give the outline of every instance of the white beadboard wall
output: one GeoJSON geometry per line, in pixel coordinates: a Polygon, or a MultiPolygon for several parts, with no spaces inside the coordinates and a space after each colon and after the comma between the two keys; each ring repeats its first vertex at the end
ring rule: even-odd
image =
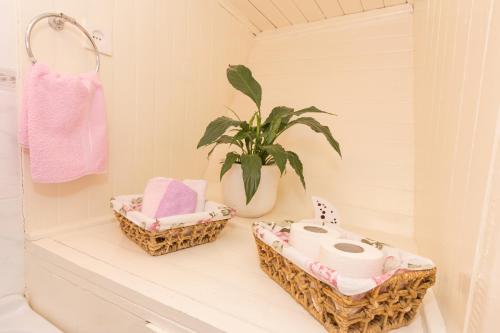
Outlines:
{"type": "MultiPolygon", "coordinates": [[[[337,206],[344,223],[411,236],[413,231],[413,182],[414,168],[413,109],[412,16],[408,5],[361,13],[259,34],[250,55],[249,66],[263,88],[263,109],[266,115],[274,106],[285,105],[298,109],[312,105],[324,110],[338,114],[338,117],[316,116],[324,124],[329,125],[342,147],[343,159],[338,158],[324,138],[305,127],[297,126],[279,140],[285,147],[298,153],[304,165],[307,192],[303,190],[292,169],[282,178],[278,202],[271,215],[279,217],[300,218],[312,216],[311,194],[325,197],[337,206]]],[[[237,94],[234,107],[236,111],[248,110],[248,99],[237,94]]],[[[208,175],[216,180],[220,166],[217,157],[212,159],[208,175]]]]}
{"type": "Polygon", "coordinates": [[[500,324],[500,319],[497,313],[500,308],[500,281],[497,276],[500,276],[500,244],[498,241],[500,237],[500,123],[496,131],[495,163],[492,170],[489,188],[487,191],[485,212],[479,226],[479,235],[472,272],[471,286],[468,300],[464,327],[464,331],[472,333],[493,332],[497,330],[500,324]]]}
{"type": "MultiPolygon", "coordinates": [[[[208,122],[226,109],[222,106],[229,103],[233,94],[226,83],[225,70],[228,63],[245,63],[254,35],[214,0],[149,0],[145,1],[133,0],[20,0],[20,23],[22,31],[18,40],[23,41],[25,26],[32,17],[46,11],[62,11],[82,21],[113,23],[113,57],[102,56],[101,77],[104,84],[108,114],[110,151],[109,171],[106,175],[86,177],[73,182],[57,185],[36,184],[31,181],[28,156],[24,155],[24,211],[28,233],[33,237],[52,231],[70,227],[80,223],[93,223],[110,214],[109,200],[112,195],[141,192],[147,179],[153,176],[164,175],[180,178],[195,178],[203,176],[207,163],[204,152],[196,151],[196,143],[208,122]]],[[[47,63],[56,70],[72,72],[91,70],[94,66],[92,54],[81,46],[85,37],[69,26],[67,31],[55,32],[46,24],[40,23],[34,32],[32,38],[34,52],[39,61],[47,63]]],[[[24,71],[29,63],[21,41],[19,46],[24,71]]]]}
{"type": "Polygon", "coordinates": [[[429,256],[436,262],[438,269],[438,284],[434,289],[449,332],[492,332],[498,329],[498,289],[498,275],[493,282],[484,282],[490,278],[489,271],[480,266],[481,262],[490,268],[490,272],[498,271],[498,250],[496,259],[480,249],[487,246],[488,233],[496,232],[497,242],[499,229],[493,225],[498,222],[498,172],[499,163],[493,163],[500,139],[499,111],[500,99],[500,2],[493,0],[474,1],[464,0],[415,0],[415,48],[416,82],[415,86],[416,180],[415,227],[417,243],[422,254],[429,256]],[[494,312],[476,313],[487,304],[497,304],[494,312]]]}
{"type": "Polygon", "coordinates": [[[0,282],[0,298],[12,294],[21,294],[24,289],[24,231],[22,217],[21,178],[19,152],[16,139],[17,107],[17,97],[14,77],[17,75],[17,55],[16,40],[17,36],[16,25],[17,8],[15,0],[2,0],[0,4],[0,141],[0,164],[1,168],[0,177],[0,261],[1,265],[0,282]]]}

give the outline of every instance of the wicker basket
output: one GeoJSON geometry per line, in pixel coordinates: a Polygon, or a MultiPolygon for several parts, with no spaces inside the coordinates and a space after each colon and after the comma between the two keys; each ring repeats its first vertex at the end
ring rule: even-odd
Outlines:
{"type": "Polygon", "coordinates": [[[353,297],[340,294],[330,286],[312,276],[281,255],[255,236],[261,269],[283,288],[331,333],[380,333],[408,325],[415,318],[427,289],[435,283],[436,269],[407,272],[395,275],[380,285],[360,297],[353,297]]]}
{"type": "Polygon", "coordinates": [[[115,218],[119,221],[121,229],[128,238],[139,245],[149,254],[153,256],[157,256],[214,241],[225,226],[228,220],[221,220],[170,229],[162,231],[149,231],[144,229],[132,222],[120,213],[115,212],[115,218]]]}

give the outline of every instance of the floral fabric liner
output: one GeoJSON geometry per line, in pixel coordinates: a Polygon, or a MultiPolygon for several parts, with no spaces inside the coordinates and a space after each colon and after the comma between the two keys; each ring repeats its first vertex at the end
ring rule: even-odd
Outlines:
{"type": "MultiPolygon", "coordinates": [[[[426,270],[435,267],[434,263],[430,259],[424,258],[373,240],[359,236],[343,229],[337,226],[332,227],[341,233],[341,238],[351,240],[360,241],[375,247],[383,251],[385,258],[383,273],[378,276],[373,276],[370,278],[352,278],[343,276],[333,269],[331,269],[325,265],[306,256],[288,244],[288,238],[292,221],[286,221],[282,222],[254,222],[253,227],[254,233],[257,237],[284,257],[289,260],[314,277],[324,282],[337,290],[342,294],[349,296],[359,295],[359,296],[381,284],[394,275],[403,272],[411,270],[426,270]]],[[[321,220],[317,223],[321,226],[321,220]]]]}
{"type": "Polygon", "coordinates": [[[206,201],[204,211],[190,214],[178,215],[157,219],[145,215],[141,212],[142,206],[142,194],[124,195],[115,197],[111,199],[111,208],[137,225],[149,231],[155,232],[192,225],[227,219],[233,217],[235,212],[232,208],[210,201],[206,201]]]}

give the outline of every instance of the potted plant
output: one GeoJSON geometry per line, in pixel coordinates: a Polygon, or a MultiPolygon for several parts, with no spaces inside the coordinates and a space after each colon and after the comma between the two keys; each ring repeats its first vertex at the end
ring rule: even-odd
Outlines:
{"type": "Polygon", "coordinates": [[[208,154],[209,157],[217,146],[221,144],[227,144],[235,149],[228,152],[222,164],[220,175],[225,203],[236,209],[238,216],[249,217],[259,217],[270,211],[276,202],[279,178],[285,171],[288,162],[298,176],[304,188],[306,187],[303,172],[303,165],[297,154],[284,148],[276,141],[285,131],[295,125],[305,125],[314,131],[323,135],[335,151],[341,156],[339,143],[335,140],[329,128],[311,117],[302,115],[317,113],[333,115],[313,106],[298,110],[284,106],[278,106],[272,109],[266,119],[262,119],[261,108],[262,89],[260,85],[254,78],[250,70],[242,65],[230,65],[227,70],[227,77],[232,86],[250,98],[256,104],[256,110],[248,121],[241,120],[235,112],[231,110],[237,119],[222,116],[212,121],[207,127],[204,134],[198,144],[197,148],[212,146],[208,154]]]}

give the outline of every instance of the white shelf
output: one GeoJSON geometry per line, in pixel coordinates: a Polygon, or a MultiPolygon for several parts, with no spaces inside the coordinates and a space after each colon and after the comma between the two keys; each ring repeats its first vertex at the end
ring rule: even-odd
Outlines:
{"type": "MultiPolygon", "coordinates": [[[[150,257],[122,234],[117,223],[113,222],[48,237],[31,243],[28,248],[28,261],[45,263],[46,269],[78,277],[81,284],[86,284],[86,288],[115,303],[135,313],[138,307],[149,313],[155,327],[164,328],[166,321],[172,321],[195,332],[236,332],[240,333],[277,332],[301,333],[326,332],[315,320],[283,290],[271,280],[260,270],[249,220],[235,218],[229,223],[216,242],[157,257],[150,257]]],[[[403,333],[430,332],[420,314],[413,324],[394,332],[403,333]]],[[[414,250],[414,242],[396,237],[392,243],[410,250],[414,250]]],[[[378,235],[381,241],[390,242],[391,235],[367,232],[368,237],[378,235]]]]}

